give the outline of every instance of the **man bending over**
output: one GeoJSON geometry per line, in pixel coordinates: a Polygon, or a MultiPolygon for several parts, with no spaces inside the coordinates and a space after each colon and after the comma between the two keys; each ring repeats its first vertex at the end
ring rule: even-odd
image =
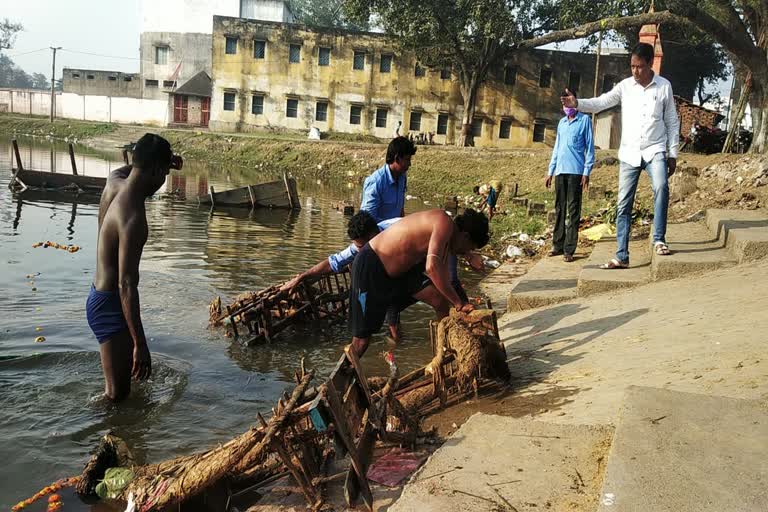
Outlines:
{"type": "Polygon", "coordinates": [[[489,239],[488,218],[470,208],[453,220],[442,210],[435,209],[412,214],[395,223],[374,238],[360,250],[353,263],[350,293],[350,327],[353,337],[352,345],[358,356],[362,356],[367,349],[370,337],[381,328],[388,308],[393,307],[400,310],[415,299],[433,306],[439,319],[446,316],[450,306],[465,312],[473,311],[473,306],[457,294],[450,281],[449,260],[453,255],[462,255],[486,245],[489,239]]]}

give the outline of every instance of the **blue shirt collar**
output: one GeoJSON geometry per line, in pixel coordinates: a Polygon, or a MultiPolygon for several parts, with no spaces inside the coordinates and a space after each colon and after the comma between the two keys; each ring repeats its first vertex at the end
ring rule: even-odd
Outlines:
{"type": "Polygon", "coordinates": [[[390,185],[396,185],[399,179],[394,177],[390,168],[389,164],[385,164],[385,173],[387,177],[388,181],[390,185]]]}

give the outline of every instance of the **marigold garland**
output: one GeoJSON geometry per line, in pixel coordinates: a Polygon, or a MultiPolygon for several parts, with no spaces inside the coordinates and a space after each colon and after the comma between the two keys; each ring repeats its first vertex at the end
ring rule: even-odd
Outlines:
{"type": "Polygon", "coordinates": [[[60,490],[67,487],[73,486],[79,482],[80,476],[61,479],[45,487],[31,497],[18,503],[11,508],[12,512],[18,512],[39,500],[50,494],[48,501],[48,505],[47,512],[55,512],[61,510],[63,504],[60,495],[56,493],[60,490]]]}

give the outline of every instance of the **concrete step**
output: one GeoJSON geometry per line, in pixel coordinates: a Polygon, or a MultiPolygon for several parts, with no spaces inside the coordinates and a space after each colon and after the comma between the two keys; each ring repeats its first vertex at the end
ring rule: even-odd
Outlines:
{"type": "Polygon", "coordinates": [[[575,255],[575,262],[566,263],[562,256],[552,257],[543,257],[522,277],[512,289],[508,297],[508,311],[520,311],[544,306],[570,300],[577,297],[577,286],[579,274],[588,257],[588,252],[580,249],[575,255]]]}
{"type": "Polygon", "coordinates": [[[668,224],[666,237],[671,254],[667,256],[660,256],[656,254],[651,244],[652,257],[651,274],[653,280],[673,279],[688,274],[705,272],[735,265],[739,263],[725,246],[724,242],[716,237],[704,222],[688,222],[677,224],[668,224]]]}
{"type": "Polygon", "coordinates": [[[626,391],[624,403],[611,447],[598,512],[732,512],[765,510],[768,499],[768,414],[764,404],[756,400],[745,400],[671,391],[654,388],[630,386],[626,391]]]}
{"type": "Polygon", "coordinates": [[[460,512],[510,511],[527,512],[563,511],[594,511],[603,478],[607,451],[610,446],[612,428],[580,425],[563,425],[477,413],[468,419],[428,460],[403,489],[402,495],[388,510],[392,512],[460,512]]]}
{"type": "Polygon", "coordinates": [[[579,274],[577,287],[579,296],[583,296],[641,285],[650,281],[650,264],[651,260],[650,249],[647,239],[631,241],[629,245],[630,257],[630,268],[617,270],[603,270],[598,267],[603,264],[608,262],[615,257],[616,247],[616,239],[612,237],[603,239],[596,244],[588,260],[579,274]]]}
{"type": "Polygon", "coordinates": [[[756,260],[768,256],[768,214],[763,210],[742,210],[708,209],[706,217],[707,226],[716,237],[724,241],[726,246],[739,263],[756,260]]]}
{"type": "Polygon", "coordinates": [[[491,299],[493,308],[502,313],[506,310],[508,299],[511,291],[526,273],[527,269],[527,263],[516,263],[512,260],[507,260],[499,267],[488,274],[478,285],[481,292],[486,296],[491,299]]]}

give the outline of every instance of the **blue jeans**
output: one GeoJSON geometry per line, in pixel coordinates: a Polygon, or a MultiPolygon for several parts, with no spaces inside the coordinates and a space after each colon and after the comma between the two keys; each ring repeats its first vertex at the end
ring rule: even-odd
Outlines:
{"type": "Polygon", "coordinates": [[[629,262],[629,251],[628,247],[631,228],[633,205],[639,178],[642,170],[646,171],[651,179],[654,198],[654,242],[665,242],[669,196],[666,153],[661,151],[655,155],[650,162],[642,160],[640,167],[634,167],[623,162],[620,165],[617,222],[617,246],[616,259],[622,262],[629,262]]]}

